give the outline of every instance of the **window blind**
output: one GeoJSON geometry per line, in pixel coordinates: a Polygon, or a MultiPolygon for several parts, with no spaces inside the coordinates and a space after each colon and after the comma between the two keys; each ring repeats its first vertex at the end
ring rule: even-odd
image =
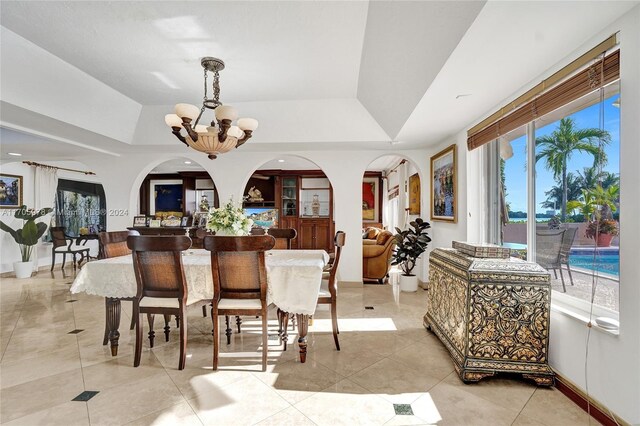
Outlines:
{"type": "Polygon", "coordinates": [[[492,141],[503,135],[524,125],[566,104],[582,97],[596,90],[602,85],[606,85],[620,79],[620,51],[618,50],[606,56],[603,61],[599,61],[569,78],[551,89],[544,92],[534,99],[515,109],[511,113],[481,127],[476,126],[469,131],[467,140],[468,150],[472,150],[492,141]],[[604,83],[599,82],[602,75],[604,83]]]}

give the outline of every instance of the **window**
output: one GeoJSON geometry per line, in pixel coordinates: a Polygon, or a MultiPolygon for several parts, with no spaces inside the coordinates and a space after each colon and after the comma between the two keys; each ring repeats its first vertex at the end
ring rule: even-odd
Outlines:
{"type": "Polygon", "coordinates": [[[57,226],[62,226],[66,228],[66,233],[71,236],[79,236],[81,228],[86,228],[88,232],[98,232],[106,229],[106,201],[103,186],[99,184],[61,179],[59,179],[56,197],[56,209],[55,213],[57,226]]]}
{"type": "Polygon", "coordinates": [[[619,308],[619,253],[620,185],[619,155],[620,103],[620,85],[617,79],[600,89],[596,88],[583,96],[557,104],[556,108],[518,128],[503,135],[493,142],[493,155],[497,156],[496,179],[500,190],[498,208],[491,220],[502,228],[497,241],[512,248],[521,257],[536,261],[550,270],[553,290],[587,302],[591,301],[592,283],[596,281],[594,305],[617,312],[619,308]],[[599,233],[598,241],[593,239],[596,228],[599,233]],[[534,162],[533,171],[528,169],[534,162]]]}

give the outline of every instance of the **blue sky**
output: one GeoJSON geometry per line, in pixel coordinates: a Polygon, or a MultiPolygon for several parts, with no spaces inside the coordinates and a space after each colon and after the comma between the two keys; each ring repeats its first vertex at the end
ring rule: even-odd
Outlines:
{"type": "MultiPolygon", "coordinates": [[[[505,182],[507,190],[507,201],[510,205],[510,211],[526,211],[526,134],[510,142],[515,154],[505,163],[505,182]]],[[[619,143],[620,113],[619,108],[612,106],[613,102],[619,98],[617,94],[605,100],[604,121],[604,128],[611,134],[611,142],[605,149],[609,161],[603,170],[619,174],[619,143]]],[[[544,160],[540,160],[536,167],[537,176],[536,185],[536,213],[543,213],[547,210],[539,205],[546,200],[545,192],[555,185],[552,172],[545,168],[544,160]]],[[[575,120],[577,128],[598,128],[600,104],[598,103],[569,116],[575,120]]],[[[582,171],[584,167],[591,167],[594,159],[589,155],[575,152],[568,163],[568,170],[575,174],[577,170],[582,171]]],[[[558,125],[557,121],[536,130],[536,137],[551,134],[558,125]]]]}

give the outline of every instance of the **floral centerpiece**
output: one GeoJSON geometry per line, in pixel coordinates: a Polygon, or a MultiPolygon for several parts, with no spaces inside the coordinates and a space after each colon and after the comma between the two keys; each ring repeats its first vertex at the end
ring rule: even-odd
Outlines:
{"type": "Polygon", "coordinates": [[[238,236],[249,235],[253,224],[253,220],[246,217],[242,207],[235,204],[232,199],[220,208],[213,208],[209,210],[206,226],[207,230],[214,231],[218,235],[238,236]]]}

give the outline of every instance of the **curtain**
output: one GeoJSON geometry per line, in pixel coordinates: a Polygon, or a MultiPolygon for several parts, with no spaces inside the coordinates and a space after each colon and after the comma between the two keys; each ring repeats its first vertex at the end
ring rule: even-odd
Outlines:
{"type": "Polygon", "coordinates": [[[380,181],[382,181],[382,209],[381,213],[382,215],[381,219],[382,225],[388,229],[393,232],[393,229],[389,229],[389,211],[388,188],[388,179],[384,178],[380,181]]]}
{"type": "Polygon", "coordinates": [[[399,196],[397,214],[397,227],[404,230],[407,222],[407,211],[406,209],[408,205],[407,200],[408,199],[406,189],[407,173],[407,169],[408,163],[404,162],[399,165],[397,169],[399,176],[399,196]]]}
{"type": "MultiPolygon", "coordinates": [[[[38,166],[35,170],[35,203],[34,208],[38,210],[44,208],[54,208],[58,182],[57,169],[55,168],[38,166]]],[[[46,223],[50,226],[55,225],[52,223],[55,216],[56,215],[51,214],[41,217],[42,222],[46,223]]],[[[34,249],[34,264],[37,269],[38,263],[38,251],[34,249]]],[[[45,238],[49,234],[45,232],[45,238]]]]}

